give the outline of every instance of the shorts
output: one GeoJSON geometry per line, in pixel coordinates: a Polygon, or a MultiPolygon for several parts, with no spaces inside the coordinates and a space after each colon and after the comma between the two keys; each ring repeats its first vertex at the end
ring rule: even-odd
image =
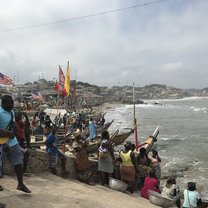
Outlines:
{"type": "Polygon", "coordinates": [[[15,146],[9,148],[9,152],[6,153],[6,155],[12,164],[15,165],[23,164],[23,157],[24,157],[21,149],[19,145],[20,144],[16,144],[15,146]]]}

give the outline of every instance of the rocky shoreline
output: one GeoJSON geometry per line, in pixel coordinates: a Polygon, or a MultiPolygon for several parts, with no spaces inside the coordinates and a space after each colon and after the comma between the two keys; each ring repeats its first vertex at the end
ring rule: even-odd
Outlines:
{"type": "MultiPolygon", "coordinates": [[[[162,158],[161,167],[162,170],[161,175],[161,184],[163,184],[166,182],[167,178],[171,176],[175,176],[177,178],[177,182],[180,186],[181,192],[186,188],[187,182],[191,180],[195,182],[199,180],[197,173],[197,168],[198,160],[196,159],[192,161],[181,162],[177,162],[173,163],[174,162],[170,161],[165,157],[162,158]]],[[[127,104],[123,104],[115,102],[106,102],[98,108],[104,112],[106,112],[110,109],[120,107],[125,105],[127,104]]],[[[204,198],[208,199],[208,187],[204,184],[197,183],[197,187],[198,191],[202,194],[204,198]]]]}

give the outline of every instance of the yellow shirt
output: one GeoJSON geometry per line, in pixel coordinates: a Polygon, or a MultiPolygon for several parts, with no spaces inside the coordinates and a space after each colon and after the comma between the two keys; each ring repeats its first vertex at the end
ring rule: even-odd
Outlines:
{"type": "Polygon", "coordinates": [[[122,160],[122,165],[127,166],[134,166],[132,162],[131,157],[130,155],[132,151],[130,150],[126,153],[125,154],[122,150],[120,153],[120,156],[122,160]]]}

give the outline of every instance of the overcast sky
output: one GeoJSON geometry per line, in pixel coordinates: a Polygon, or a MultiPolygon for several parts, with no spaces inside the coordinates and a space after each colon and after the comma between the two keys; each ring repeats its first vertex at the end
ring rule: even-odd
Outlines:
{"type": "Polygon", "coordinates": [[[208,14],[208,0],[165,0],[152,4],[155,0],[56,0],[38,0],[32,1],[22,0],[1,1],[0,14],[0,72],[15,79],[16,84],[31,81],[35,81],[41,78],[52,80],[58,79],[58,68],[60,64],[65,74],[68,60],[70,64],[70,70],[71,78],[101,86],[128,85],[143,86],[151,84],[161,84],[181,88],[203,88],[208,87],[208,14]],[[93,16],[99,13],[126,8],[132,6],[138,6],[134,8],[93,16]],[[56,22],[60,20],[60,24],[44,24],[56,22]],[[78,17],[89,16],[85,18],[78,17]]]}

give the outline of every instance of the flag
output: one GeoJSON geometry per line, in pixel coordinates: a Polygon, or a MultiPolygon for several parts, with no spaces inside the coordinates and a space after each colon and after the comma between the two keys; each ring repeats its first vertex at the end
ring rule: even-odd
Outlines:
{"type": "Polygon", "coordinates": [[[59,84],[56,80],[55,87],[55,91],[57,91],[58,93],[59,89],[59,84]]]}
{"type": "Polygon", "coordinates": [[[65,81],[65,77],[62,69],[60,65],[59,67],[59,84],[63,86],[64,86],[65,81]]]}
{"type": "Polygon", "coordinates": [[[64,86],[64,88],[66,92],[66,96],[69,96],[70,92],[70,79],[69,66],[69,62],[67,63],[66,76],[64,86]]]}
{"type": "Polygon", "coordinates": [[[59,77],[58,90],[61,95],[66,96],[66,92],[64,88],[65,80],[65,76],[61,67],[60,65],[59,68],[59,77]]]}
{"type": "Polygon", "coordinates": [[[32,94],[32,98],[35,100],[44,101],[44,99],[42,95],[36,90],[33,89],[31,93],[32,94]]]}
{"type": "Polygon", "coordinates": [[[1,73],[0,74],[0,84],[11,85],[13,85],[14,84],[12,79],[9,77],[1,73]]]}

